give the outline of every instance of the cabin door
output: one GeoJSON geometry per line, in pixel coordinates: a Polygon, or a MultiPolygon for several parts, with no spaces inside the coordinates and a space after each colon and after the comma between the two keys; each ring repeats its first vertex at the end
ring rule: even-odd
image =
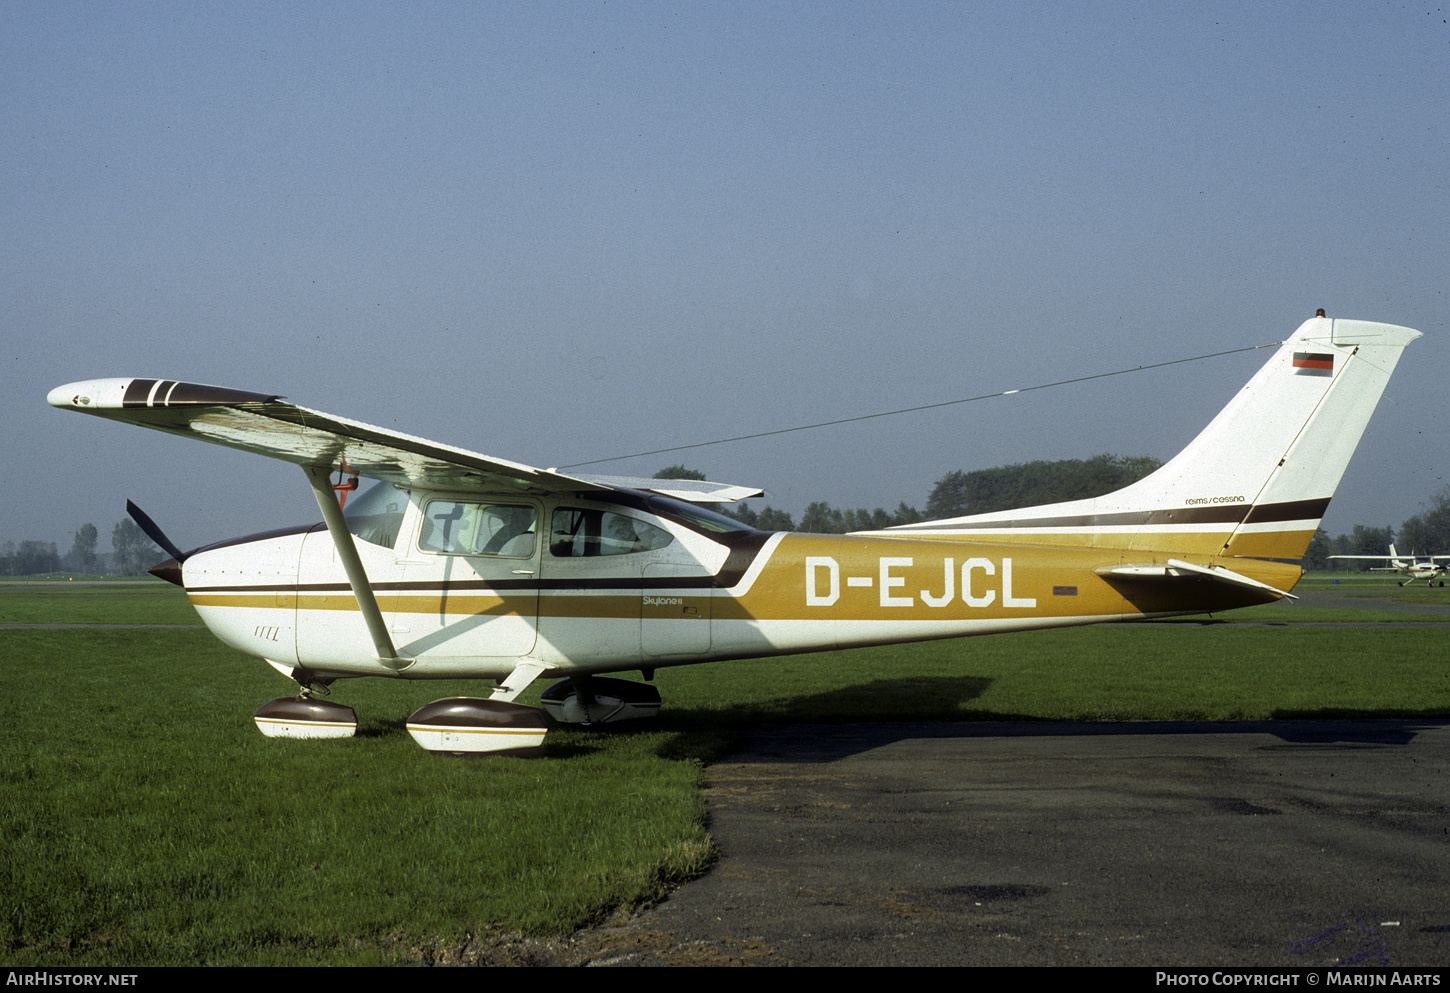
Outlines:
{"type": "Polygon", "coordinates": [[[518,658],[534,649],[538,623],[538,575],[541,547],[538,537],[539,506],[520,499],[457,499],[437,497],[424,499],[414,539],[398,549],[402,573],[395,597],[390,597],[390,619],[395,647],[403,657],[427,659],[518,658]]]}

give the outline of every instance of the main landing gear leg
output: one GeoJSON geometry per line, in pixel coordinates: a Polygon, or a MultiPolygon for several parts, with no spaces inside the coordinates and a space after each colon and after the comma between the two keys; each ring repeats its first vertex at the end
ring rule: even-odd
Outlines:
{"type": "Polygon", "coordinates": [[[661,702],[660,693],[652,686],[615,678],[581,674],[554,684],[542,694],[541,703],[550,716],[561,723],[592,724],[653,717],[657,716],[661,702]]]}

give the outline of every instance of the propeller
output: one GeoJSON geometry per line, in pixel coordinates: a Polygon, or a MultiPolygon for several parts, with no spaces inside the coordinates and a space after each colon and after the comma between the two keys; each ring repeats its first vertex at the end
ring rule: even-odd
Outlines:
{"type": "Polygon", "coordinates": [[[174,545],[154,521],[131,501],[127,500],[127,513],[148,537],[163,550],[180,563],[184,561],[187,555],[174,545]]]}

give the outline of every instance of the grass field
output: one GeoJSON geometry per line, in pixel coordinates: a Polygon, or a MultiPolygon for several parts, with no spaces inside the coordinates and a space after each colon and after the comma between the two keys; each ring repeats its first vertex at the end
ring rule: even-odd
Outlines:
{"type": "Polygon", "coordinates": [[[422,753],[403,729],[404,717],[429,700],[456,694],[487,695],[481,684],[363,680],[338,683],[332,696],[359,711],[357,738],[316,742],[265,739],[250,722],[254,709],[292,686],[269,668],[215,642],[197,623],[181,592],[163,584],[31,587],[0,583],[0,624],[37,626],[7,628],[0,672],[0,894],[0,949],[10,965],[401,963],[418,960],[422,948],[574,930],[616,909],[651,900],[706,867],[712,856],[700,791],[705,769],[742,730],[758,724],[934,719],[1118,720],[1301,717],[1443,717],[1450,713],[1450,678],[1443,663],[1450,631],[1376,608],[1390,601],[1450,603],[1450,591],[1399,588],[1383,577],[1367,577],[1363,611],[1281,604],[1224,615],[1224,623],[1178,622],[1097,627],[661,670],[662,717],[648,726],[552,730],[542,758],[443,759],[422,753]]]}

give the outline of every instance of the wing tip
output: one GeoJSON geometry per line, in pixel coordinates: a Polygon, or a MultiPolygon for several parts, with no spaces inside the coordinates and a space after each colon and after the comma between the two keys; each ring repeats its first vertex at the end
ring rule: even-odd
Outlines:
{"type": "Polygon", "coordinates": [[[56,408],[100,411],[130,408],[171,408],[225,406],[277,402],[281,396],[182,381],[138,378],[108,378],[75,382],[55,388],[47,394],[47,403],[56,408]]]}

